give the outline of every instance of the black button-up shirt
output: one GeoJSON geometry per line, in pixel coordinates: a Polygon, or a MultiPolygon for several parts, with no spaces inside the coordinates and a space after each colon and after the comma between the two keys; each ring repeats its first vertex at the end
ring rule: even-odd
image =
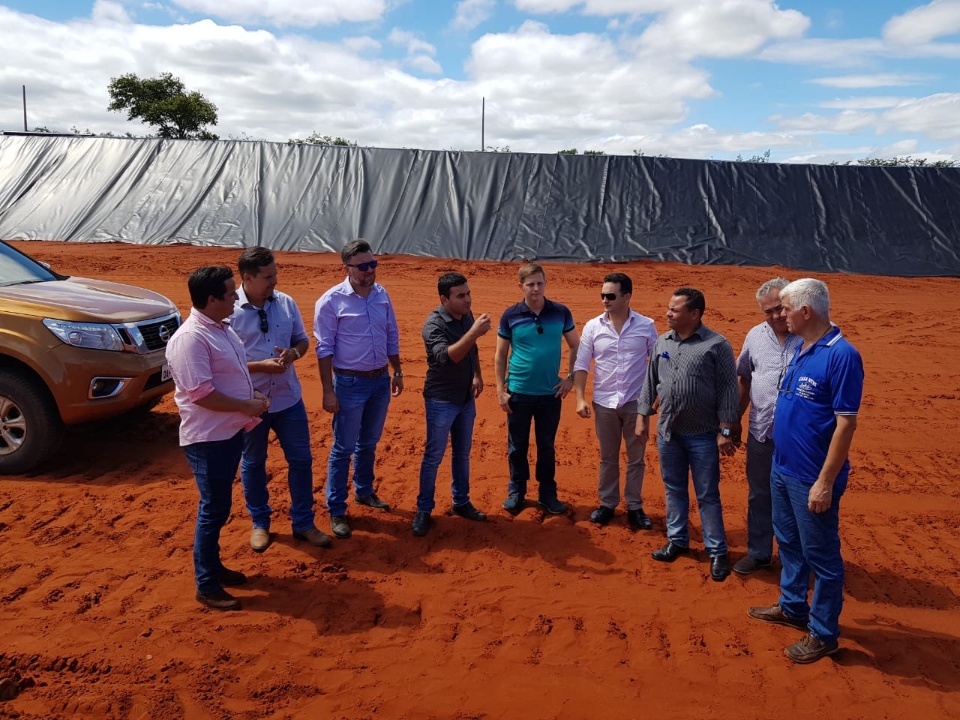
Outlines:
{"type": "Polygon", "coordinates": [[[473,346],[468,354],[458,363],[453,363],[448,354],[448,348],[460,340],[473,325],[474,319],[471,313],[466,313],[460,320],[455,319],[441,305],[431,312],[424,324],[422,334],[425,345],[428,367],[423,392],[423,397],[463,404],[467,403],[472,397],[472,382],[479,365],[479,355],[477,345],[473,346]]]}

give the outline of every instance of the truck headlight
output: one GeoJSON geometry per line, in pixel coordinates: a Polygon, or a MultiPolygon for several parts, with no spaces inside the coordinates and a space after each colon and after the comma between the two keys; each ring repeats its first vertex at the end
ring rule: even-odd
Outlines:
{"type": "Polygon", "coordinates": [[[112,351],[123,351],[122,341],[116,330],[112,325],[101,323],[81,323],[45,318],[43,323],[56,337],[66,344],[76,347],[112,351]]]}

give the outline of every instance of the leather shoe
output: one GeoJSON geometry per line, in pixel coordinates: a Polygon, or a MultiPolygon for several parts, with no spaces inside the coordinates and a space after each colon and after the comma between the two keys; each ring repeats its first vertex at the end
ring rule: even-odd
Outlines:
{"type": "Polygon", "coordinates": [[[430,512],[418,511],[415,515],[412,522],[412,531],[415,536],[425,536],[430,529],[431,521],[430,512]]]}
{"type": "Polygon", "coordinates": [[[748,615],[753,618],[764,622],[783,625],[805,631],[807,630],[808,621],[805,619],[794,618],[786,615],[779,604],[775,604],[767,607],[750,607],[748,611],[748,615]]]}
{"type": "Polygon", "coordinates": [[[757,559],[750,555],[746,555],[733,565],[733,571],[740,575],[748,575],[758,570],[771,567],[771,559],[762,560],[757,559]]]}
{"type": "Polygon", "coordinates": [[[711,557],[710,571],[711,577],[715,582],[723,582],[730,574],[730,568],[728,556],[725,552],[724,554],[711,557]]]}
{"type": "Polygon", "coordinates": [[[798,664],[806,664],[814,662],[826,656],[835,654],[838,650],[838,643],[835,639],[830,643],[822,641],[811,634],[807,634],[796,643],[785,648],[785,653],[789,659],[798,664]]]}
{"type": "Polygon", "coordinates": [[[221,583],[223,586],[232,587],[241,586],[247,584],[248,580],[246,576],[241,572],[233,570],[223,567],[220,572],[219,578],[221,583]]]}
{"type": "Polygon", "coordinates": [[[356,502],[361,505],[364,505],[376,509],[384,511],[390,511],[390,505],[378,498],[377,494],[373,493],[368,496],[356,498],[356,502]]]}
{"type": "Polygon", "coordinates": [[[329,547],[332,543],[332,539],[327,535],[315,527],[312,527],[304,531],[298,532],[293,532],[293,538],[307,542],[311,545],[317,547],[329,547]]]}
{"type": "Polygon", "coordinates": [[[652,523],[650,519],[641,508],[634,510],[628,510],[627,517],[629,527],[634,530],[648,530],[652,528],[652,523]]]}
{"type": "Polygon", "coordinates": [[[331,516],[331,529],[333,533],[337,538],[344,539],[350,538],[352,534],[351,529],[344,514],[337,516],[331,516]]]}
{"type": "Polygon", "coordinates": [[[567,512],[567,505],[555,498],[540,498],[537,503],[548,513],[552,515],[561,515],[567,512]]]}
{"type": "Polygon", "coordinates": [[[205,594],[198,592],[195,599],[200,603],[210,608],[218,610],[238,610],[242,607],[240,601],[221,589],[205,594]]]}
{"type": "Polygon", "coordinates": [[[668,541],[667,544],[652,553],[653,559],[663,562],[674,562],[678,557],[689,553],[689,548],[680,546],[668,541]]]}
{"type": "Polygon", "coordinates": [[[605,525],[614,517],[615,511],[613,508],[601,505],[592,512],[589,518],[590,522],[597,524],[601,526],[605,525]]]}
{"type": "Polygon", "coordinates": [[[516,494],[510,494],[506,500],[502,503],[503,508],[510,514],[514,516],[518,515],[525,508],[525,499],[523,496],[516,494]]]}
{"type": "Polygon", "coordinates": [[[488,520],[486,514],[485,514],[474,507],[470,501],[461,505],[454,505],[452,509],[453,514],[469,520],[481,522],[488,520]]]}
{"type": "Polygon", "coordinates": [[[255,552],[262,553],[268,548],[271,543],[271,539],[269,530],[264,528],[253,528],[250,538],[250,546],[255,552]]]}

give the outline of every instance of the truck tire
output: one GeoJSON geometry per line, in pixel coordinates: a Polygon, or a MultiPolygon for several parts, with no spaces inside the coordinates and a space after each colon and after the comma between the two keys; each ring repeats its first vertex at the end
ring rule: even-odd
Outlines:
{"type": "Polygon", "coordinates": [[[56,407],[43,386],[24,372],[13,369],[0,369],[0,474],[17,474],[27,472],[43,460],[52,456],[59,448],[64,438],[64,427],[56,407]]]}

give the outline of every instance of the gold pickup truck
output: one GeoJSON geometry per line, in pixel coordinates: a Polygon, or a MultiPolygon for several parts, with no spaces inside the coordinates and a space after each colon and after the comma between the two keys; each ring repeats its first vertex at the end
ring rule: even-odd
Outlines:
{"type": "Polygon", "coordinates": [[[118,415],[153,402],[174,389],[165,359],[165,345],[181,323],[180,313],[170,300],[152,291],[111,282],[60,275],[6,243],[0,241],[0,474],[24,473],[52,455],[60,446],[66,426],[118,415]]]}

